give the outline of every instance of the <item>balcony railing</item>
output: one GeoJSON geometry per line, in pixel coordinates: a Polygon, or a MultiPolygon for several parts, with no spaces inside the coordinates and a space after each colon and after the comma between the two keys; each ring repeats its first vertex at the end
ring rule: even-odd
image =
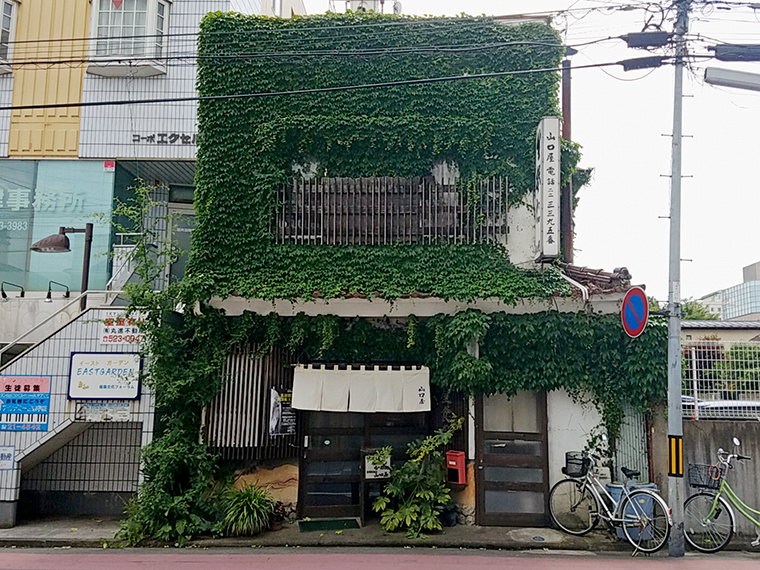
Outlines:
{"type": "Polygon", "coordinates": [[[277,198],[278,208],[274,232],[277,243],[319,244],[332,245],[355,244],[377,245],[388,244],[462,243],[506,241],[508,184],[506,178],[494,178],[456,185],[437,184],[432,179],[379,177],[375,178],[326,178],[307,181],[300,180],[280,189],[277,198]]]}

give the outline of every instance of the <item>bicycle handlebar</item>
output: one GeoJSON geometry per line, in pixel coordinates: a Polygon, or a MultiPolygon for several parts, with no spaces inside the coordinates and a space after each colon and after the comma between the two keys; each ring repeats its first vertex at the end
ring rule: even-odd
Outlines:
{"type": "Polygon", "coordinates": [[[718,456],[720,462],[728,466],[729,469],[733,468],[730,462],[734,459],[741,460],[751,460],[750,456],[739,454],[731,454],[720,447],[717,452],[718,456]]]}

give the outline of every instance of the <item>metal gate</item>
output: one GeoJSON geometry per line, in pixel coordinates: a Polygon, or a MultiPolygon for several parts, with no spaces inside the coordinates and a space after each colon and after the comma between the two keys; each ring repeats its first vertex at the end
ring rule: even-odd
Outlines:
{"type": "Polygon", "coordinates": [[[625,416],[619,437],[616,443],[614,462],[615,473],[611,473],[614,481],[623,478],[619,468],[624,467],[635,470],[640,471],[641,475],[639,479],[640,482],[648,482],[652,480],[650,471],[649,452],[649,443],[646,414],[636,409],[629,404],[625,404],[623,408],[625,416]]]}

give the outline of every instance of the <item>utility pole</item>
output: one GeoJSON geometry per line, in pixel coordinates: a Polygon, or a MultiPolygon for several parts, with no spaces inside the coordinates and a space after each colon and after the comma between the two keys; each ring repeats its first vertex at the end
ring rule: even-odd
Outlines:
{"type": "Polygon", "coordinates": [[[688,16],[691,0],[677,0],[677,19],[675,32],[676,50],[673,128],[672,141],[669,276],[668,318],[668,496],[673,519],[673,527],[669,543],[669,556],[674,557],[684,557],[684,521],[683,502],[685,498],[685,487],[683,477],[683,435],[681,385],[681,339],[680,244],[682,158],[682,116],[684,59],[687,54],[685,35],[688,29],[688,16]]]}

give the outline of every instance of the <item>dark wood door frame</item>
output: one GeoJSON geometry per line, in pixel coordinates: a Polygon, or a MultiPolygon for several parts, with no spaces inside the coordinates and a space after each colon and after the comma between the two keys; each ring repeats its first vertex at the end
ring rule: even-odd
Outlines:
{"type": "Polygon", "coordinates": [[[478,395],[475,402],[476,459],[476,524],[483,526],[549,526],[548,509],[549,479],[546,392],[539,392],[537,400],[537,415],[539,433],[509,432],[484,432],[483,427],[483,395],[478,395]],[[544,514],[540,515],[525,513],[513,513],[506,515],[495,513],[487,513],[485,509],[485,490],[528,491],[544,492],[544,514]],[[543,469],[542,483],[518,483],[485,481],[485,469],[489,466],[522,467],[535,467],[543,469]],[[542,445],[542,456],[514,455],[495,456],[485,454],[485,441],[494,439],[507,440],[539,441],[542,445]]]}

